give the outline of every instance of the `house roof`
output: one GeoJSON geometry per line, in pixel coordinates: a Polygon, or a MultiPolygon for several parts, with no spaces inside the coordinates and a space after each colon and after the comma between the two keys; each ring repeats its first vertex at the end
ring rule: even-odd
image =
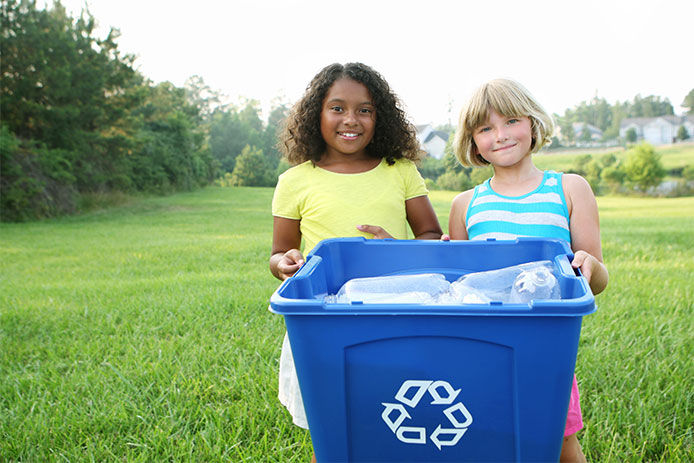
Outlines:
{"type": "Polygon", "coordinates": [[[620,123],[620,127],[626,127],[632,125],[636,125],[641,127],[645,125],[649,122],[653,120],[655,118],[624,118],[620,123]]]}
{"type": "Polygon", "coordinates": [[[436,137],[440,138],[445,141],[448,141],[449,135],[447,132],[443,131],[432,131],[426,138],[424,141],[425,143],[429,141],[433,138],[436,137]]]}
{"type": "Polygon", "coordinates": [[[636,125],[640,127],[643,127],[654,121],[658,119],[662,119],[668,122],[673,125],[678,126],[689,120],[690,122],[694,122],[694,116],[690,115],[685,116],[665,115],[666,116],[661,116],[645,118],[626,118],[622,120],[620,124],[620,128],[624,128],[632,125],[636,125]]]}
{"type": "Polygon", "coordinates": [[[582,133],[584,129],[587,129],[590,133],[603,135],[601,134],[604,132],[597,127],[593,125],[581,122],[574,122],[572,125],[575,133],[582,133]]]}

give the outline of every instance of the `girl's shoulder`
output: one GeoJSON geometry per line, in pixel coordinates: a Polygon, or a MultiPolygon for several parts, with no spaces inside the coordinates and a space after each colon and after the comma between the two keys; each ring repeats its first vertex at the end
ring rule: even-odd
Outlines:
{"type": "Polygon", "coordinates": [[[462,192],[456,195],[452,201],[452,206],[458,208],[466,209],[470,202],[474,194],[475,188],[473,188],[462,192]]]}
{"type": "Polygon", "coordinates": [[[382,158],[381,161],[373,171],[380,171],[382,175],[391,172],[397,172],[399,175],[404,176],[411,175],[411,173],[417,171],[417,168],[414,162],[404,158],[395,159],[393,164],[389,164],[385,158],[382,158]]]}
{"type": "Polygon", "coordinates": [[[315,171],[314,166],[311,161],[307,161],[292,167],[291,167],[279,175],[275,189],[276,194],[287,194],[294,195],[304,188],[305,184],[310,184],[312,176],[315,171]]]}
{"type": "MultiPolygon", "coordinates": [[[[411,160],[406,158],[396,158],[394,163],[391,167],[395,167],[401,169],[408,169],[414,167],[416,167],[415,163],[411,160]]],[[[388,166],[387,161],[384,165],[388,166]]]]}
{"type": "Polygon", "coordinates": [[[561,175],[562,181],[562,185],[565,192],[579,192],[588,190],[592,190],[591,189],[590,185],[585,178],[580,175],[572,173],[564,173],[561,175]]]}
{"type": "Polygon", "coordinates": [[[567,208],[570,216],[575,206],[595,203],[595,197],[591,187],[587,180],[580,175],[571,173],[566,173],[562,175],[562,188],[565,198],[567,204],[567,208]]]}
{"type": "Polygon", "coordinates": [[[312,161],[306,161],[291,167],[278,176],[281,180],[282,178],[287,179],[301,176],[306,175],[306,173],[311,171],[315,167],[312,161]]]}
{"type": "Polygon", "coordinates": [[[417,166],[415,162],[409,159],[403,158],[398,158],[392,166],[388,165],[386,161],[381,164],[387,167],[394,168],[400,172],[404,175],[418,175],[418,170],[417,166]]]}

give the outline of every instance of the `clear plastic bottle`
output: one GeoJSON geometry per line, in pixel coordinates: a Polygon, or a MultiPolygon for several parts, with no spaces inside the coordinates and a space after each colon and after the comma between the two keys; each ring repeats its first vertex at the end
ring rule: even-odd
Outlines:
{"type": "Polygon", "coordinates": [[[442,294],[448,291],[450,284],[443,274],[426,273],[424,274],[398,275],[362,278],[358,278],[347,281],[336,294],[334,299],[328,298],[325,300],[340,303],[349,303],[355,301],[360,301],[364,303],[414,303],[427,304],[432,303],[442,294]]]}
{"type": "Polygon", "coordinates": [[[527,303],[533,300],[542,299],[560,299],[560,290],[557,279],[547,268],[542,267],[532,268],[533,269],[524,270],[517,276],[513,284],[509,302],[514,303],[527,303]]]}
{"type": "Polygon", "coordinates": [[[556,288],[556,292],[549,291],[549,294],[556,296],[558,292],[558,286],[556,278],[552,275],[553,265],[550,260],[530,262],[488,271],[476,272],[464,275],[452,283],[448,294],[439,298],[439,303],[487,303],[491,301],[499,301],[505,303],[526,303],[530,300],[544,298],[545,292],[538,292],[544,281],[556,288]],[[523,276],[523,282],[516,290],[517,294],[514,293],[514,286],[520,277],[523,276]],[[537,279],[532,278],[537,272],[537,279]],[[536,285],[531,289],[530,284],[536,285]]]}

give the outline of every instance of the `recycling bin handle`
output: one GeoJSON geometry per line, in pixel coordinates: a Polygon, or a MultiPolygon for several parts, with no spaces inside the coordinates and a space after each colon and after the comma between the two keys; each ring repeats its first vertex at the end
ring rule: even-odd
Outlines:
{"type": "Polygon", "coordinates": [[[560,255],[555,258],[557,264],[562,273],[563,274],[569,276],[575,276],[579,277],[582,276],[579,269],[575,269],[571,264],[574,256],[573,254],[567,254],[565,255],[560,255]]]}
{"type": "Polygon", "coordinates": [[[306,279],[312,275],[318,265],[322,261],[322,257],[314,255],[311,255],[307,260],[298,270],[293,277],[296,280],[306,279]]]}

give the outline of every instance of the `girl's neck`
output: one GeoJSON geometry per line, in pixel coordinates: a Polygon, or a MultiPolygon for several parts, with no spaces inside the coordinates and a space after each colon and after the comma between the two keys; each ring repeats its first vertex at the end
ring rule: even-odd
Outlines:
{"type": "Polygon", "coordinates": [[[528,156],[528,162],[520,163],[510,167],[504,167],[494,166],[494,175],[490,181],[490,185],[494,191],[500,194],[508,196],[518,196],[529,193],[537,188],[542,180],[544,173],[533,164],[528,156]]]}
{"type": "Polygon", "coordinates": [[[380,164],[381,160],[382,159],[365,156],[352,155],[342,156],[332,156],[324,154],[316,164],[320,168],[336,173],[341,173],[350,174],[366,172],[373,169],[380,164]]]}

